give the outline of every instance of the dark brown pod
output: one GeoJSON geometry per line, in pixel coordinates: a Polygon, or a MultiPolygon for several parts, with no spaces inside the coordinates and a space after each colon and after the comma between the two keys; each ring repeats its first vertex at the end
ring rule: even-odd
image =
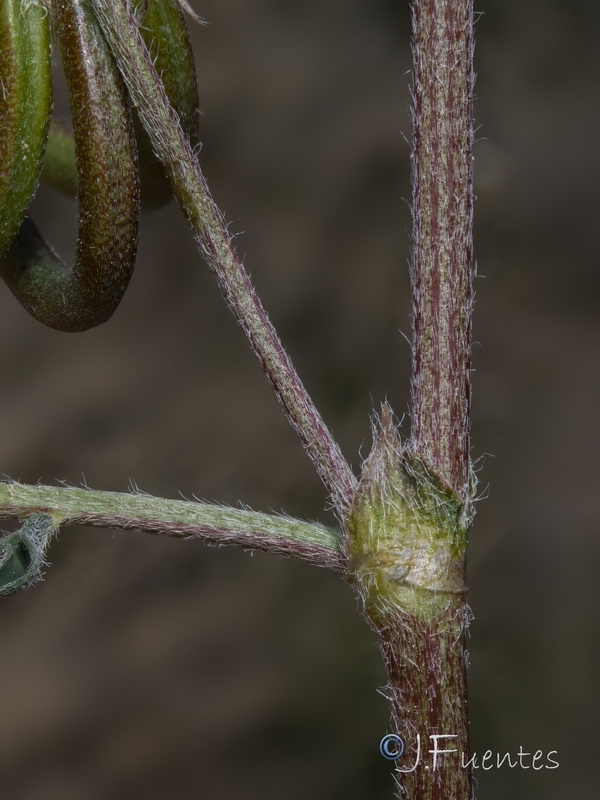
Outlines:
{"type": "MultiPolygon", "coordinates": [[[[186,24],[178,0],[133,0],[132,6],[140,25],[140,31],[155,65],[161,76],[169,100],[180,121],[182,128],[194,147],[199,141],[198,108],[199,103],[194,60],[186,24]]],[[[76,193],[77,181],[73,141],[68,124],[61,120],[52,119],[42,176],[45,182],[72,198],[76,193]]],[[[148,136],[133,109],[134,127],[139,155],[142,210],[153,210],[167,203],[172,195],[163,165],[154,154],[148,136]]]]}
{"type": "Polygon", "coordinates": [[[78,233],[76,259],[72,267],[68,269],[44,242],[30,220],[25,220],[13,244],[1,261],[0,272],[17,298],[31,314],[46,325],[62,331],[83,331],[105,322],[115,311],[130,281],[137,251],[139,204],[139,188],[137,154],[132,123],[124,87],[113,58],[105,43],[93,13],[85,0],[53,0],[51,6],[52,20],[60,46],[70,97],[78,178],[78,233]]]}

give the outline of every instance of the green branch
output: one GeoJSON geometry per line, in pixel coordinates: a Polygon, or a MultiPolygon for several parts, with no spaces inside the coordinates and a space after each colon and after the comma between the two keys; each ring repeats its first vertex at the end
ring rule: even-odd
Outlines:
{"type": "Polygon", "coordinates": [[[266,551],[299,559],[340,572],[345,568],[340,533],[315,522],[307,522],[282,516],[203,503],[158,498],[146,495],[98,491],[89,489],[24,485],[14,482],[2,482],[0,486],[0,518],[23,518],[39,514],[50,514],[56,528],[63,524],[80,524],[145,532],[198,540],[221,545],[236,545],[249,549],[266,551]]]}
{"type": "Polygon", "coordinates": [[[287,415],[329,492],[338,511],[345,512],[356,487],[356,480],[348,464],[305,389],[271,323],[234,248],[224,220],[210,193],[194,152],[179,123],[177,115],[170,105],[160,77],[155,68],[127,2],[120,0],[92,0],[92,4],[128,87],[130,95],[157,154],[164,164],[175,195],[192,229],[197,242],[209,265],[216,274],[221,290],[256,354],[287,415]]]}
{"type": "Polygon", "coordinates": [[[81,524],[168,535],[222,545],[228,544],[290,556],[342,573],[345,567],[341,538],[337,532],[322,525],[280,516],[202,503],[170,500],[139,494],[128,494],[62,487],[28,486],[13,482],[2,482],[0,486],[0,518],[24,518],[25,522],[19,530],[0,539],[0,596],[29,586],[40,578],[46,550],[52,536],[62,524],[81,524]]]}

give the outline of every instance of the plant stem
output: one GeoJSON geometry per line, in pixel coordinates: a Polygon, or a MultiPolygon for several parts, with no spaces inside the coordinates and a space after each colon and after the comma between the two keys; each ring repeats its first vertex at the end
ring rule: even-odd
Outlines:
{"type": "Polygon", "coordinates": [[[280,516],[202,503],[162,499],[142,494],[129,494],[64,487],[30,486],[4,481],[0,486],[0,518],[23,518],[31,515],[46,513],[52,516],[57,527],[62,524],[79,524],[122,529],[200,540],[221,545],[235,545],[254,550],[261,550],[294,557],[339,572],[343,571],[345,562],[340,533],[319,524],[280,516]]]}
{"type": "Polygon", "coordinates": [[[406,748],[395,774],[400,797],[412,800],[472,800],[471,769],[461,766],[468,763],[470,751],[467,706],[467,678],[463,644],[470,613],[463,594],[449,595],[445,610],[429,623],[416,615],[398,611],[370,618],[380,632],[380,641],[389,677],[388,696],[392,705],[393,726],[405,743],[406,748]],[[436,769],[429,751],[434,749],[434,735],[440,736],[438,748],[455,752],[437,756],[436,769]]]}
{"type": "Polygon", "coordinates": [[[256,354],[287,415],[329,492],[337,510],[343,512],[347,507],[356,486],[356,480],[336,443],[301,382],[273,327],[235,250],[224,220],[209,191],[196,157],[167,98],[160,77],[155,69],[127,4],[122,0],[92,0],[107,40],[119,64],[132,99],[157,154],[164,164],[175,195],[191,226],[196,240],[208,263],[215,273],[226,299],[256,354]]]}
{"type": "Polygon", "coordinates": [[[472,792],[471,770],[460,762],[469,763],[469,749],[465,637],[470,615],[466,597],[465,554],[472,515],[469,423],[472,284],[472,101],[473,77],[472,0],[413,0],[414,117],[413,164],[413,321],[412,440],[402,447],[389,411],[385,409],[346,522],[351,543],[350,570],[364,602],[366,616],[379,637],[389,676],[388,693],[392,704],[394,728],[407,747],[395,770],[400,795],[411,800],[471,800],[472,792]],[[440,756],[435,770],[429,752],[434,744],[430,736],[442,736],[440,748],[458,751],[440,756]],[[421,762],[411,771],[417,756],[417,735],[421,740],[421,762]]]}
{"type": "Polygon", "coordinates": [[[469,422],[470,404],[470,360],[472,293],[472,108],[473,74],[472,0],[416,0],[413,4],[413,87],[414,109],[413,164],[413,326],[412,439],[414,451],[465,501],[469,496],[470,448],[469,422]]]}
{"type": "Polygon", "coordinates": [[[390,682],[386,690],[392,705],[394,731],[405,741],[406,749],[397,766],[396,776],[401,796],[416,800],[470,800],[470,770],[461,768],[460,753],[469,758],[465,649],[464,640],[470,614],[466,601],[464,563],[471,510],[407,447],[403,447],[389,407],[385,404],[375,428],[373,448],[363,467],[361,479],[346,521],[350,544],[348,574],[362,599],[367,620],[378,635],[390,682]],[[439,756],[436,770],[430,761],[431,735],[456,737],[441,740],[440,749],[457,749],[457,753],[439,756]],[[418,736],[421,743],[419,759],[418,736]]]}
{"type": "MultiPolygon", "coordinates": [[[[413,165],[413,313],[412,450],[462,502],[467,529],[470,524],[470,373],[472,294],[472,189],[473,15],[472,0],[414,0],[413,5],[413,86],[414,108],[413,165]]],[[[457,738],[442,741],[441,748],[456,748],[459,753],[442,756],[438,771],[420,769],[397,776],[401,792],[413,800],[469,800],[473,795],[471,770],[462,768],[459,758],[462,752],[468,762],[469,749],[465,635],[470,616],[465,591],[447,595],[444,612],[426,621],[396,608],[380,625],[383,652],[388,666],[395,721],[399,729],[426,736],[452,734],[457,738]]],[[[465,578],[464,551],[460,570],[465,578]]]]}

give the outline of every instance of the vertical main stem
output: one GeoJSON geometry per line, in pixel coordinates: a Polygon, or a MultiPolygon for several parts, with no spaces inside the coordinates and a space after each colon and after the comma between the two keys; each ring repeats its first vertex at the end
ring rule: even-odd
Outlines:
{"type": "MultiPolygon", "coordinates": [[[[473,12],[473,0],[413,0],[413,94],[414,108],[413,163],[413,353],[411,449],[464,505],[466,521],[469,515],[470,443],[470,377],[472,274],[473,12]]],[[[391,608],[376,622],[390,679],[390,692],[396,729],[406,740],[406,754],[397,764],[397,778],[401,796],[415,800],[469,800],[472,796],[471,770],[462,766],[462,753],[468,765],[469,749],[465,636],[470,614],[465,591],[446,595],[445,611],[428,618],[401,607],[391,608]],[[429,753],[435,746],[432,736],[453,737],[439,739],[439,748],[457,751],[440,756],[435,770],[429,753]],[[412,771],[404,771],[416,762],[417,735],[421,740],[421,763],[412,771]]]]}
{"type": "Polygon", "coordinates": [[[433,620],[424,620],[416,615],[396,608],[380,617],[371,618],[379,630],[380,642],[389,677],[389,697],[391,702],[394,728],[404,743],[405,749],[396,766],[395,777],[402,800],[469,800],[473,798],[467,701],[467,680],[464,641],[470,613],[464,594],[449,596],[445,610],[433,620]]]}
{"type": "Polygon", "coordinates": [[[396,761],[396,778],[402,800],[471,800],[465,638],[470,617],[464,577],[464,563],[470,519],[467,506],[402,444],[389,407],[383,406],[373,448],[365,464],[346,524],[351,545],[348,569],[364,604],[366,616],[378,636],[390,680],[386,691],[392,705],[394,731],[406,745],[396,761]]]}
{"type": "Polygon", "coordinates": [[[415,0],[413,4],[413,89],[414,111],[413,157],[413,328],[412,437],[414,450],[463,501],[468,495],[470,437],[469,433],[472,284],[472,114],[473,66],[472,0],[415,0]]]}

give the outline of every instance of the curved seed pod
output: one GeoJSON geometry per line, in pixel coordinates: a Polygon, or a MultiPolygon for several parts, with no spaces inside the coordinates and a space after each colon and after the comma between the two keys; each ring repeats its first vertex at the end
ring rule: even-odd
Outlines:
{"type": "Polygon", "coordinates": [[[79,222],[76,259],[72,269],[67,269],[48,248],[44,249],[32,223],[26,219],[15,241],[2,260],[0,272],[17,298],[34,317],[53,328],[72,332],[85,330],[105,322],[117,307],[130,280],[136,255],[139,205],[139,191],[135,142],[124,88],[113,59],[104,41],[93,13],[85,0],[52,0],[51,11],[62,53],[66,79],[70,95],[78,175],[79,222]]]}
{"type": "Polygon", "coordinates": [[[0,5],[0,254],[4,252],[14,237],[37,188],[45,148],[52,103],[51,51],[48,14],[43,7],[33,2],[26,3],[21,0],[1,0],[0,5]]]}
{"type": "MultiPolygon", "coordinates": [[[[198,110],[199,102],[194,59],[185,19],[178,0],[133,0],[133,9],[140,21],[140,31],[157,70],[161,77],[171,105],[179,117],[182,128],[194,147],[199,141],[198,110]]],[[[162,164],[154,154],[149,137],[134,113],[136,135],[140,155],[142,198],[145,209],[156,208],[166,203],[173,195],[162,164]]]]}
{"type": "MultiPolygon", "coordinates": [[[[199,103],[195,67],[185,19],[178,0],[133,0],[134,11],[140,21],[140,31],[163,81],[168,98],[192,144],[196,145],[199,140],[198,109],[199,103]]],[[[75,162],[73,138],[65,121],[52,119],[42,174],[43,181],[72,198],[77,190],[77,174],[75,162]]],[[[167,203],[172,194],[162,163],[155,156],[147,134],[134,112],[134,128],[138,145],[142,207],[147,210],[157,208],[167,203]]]]}

